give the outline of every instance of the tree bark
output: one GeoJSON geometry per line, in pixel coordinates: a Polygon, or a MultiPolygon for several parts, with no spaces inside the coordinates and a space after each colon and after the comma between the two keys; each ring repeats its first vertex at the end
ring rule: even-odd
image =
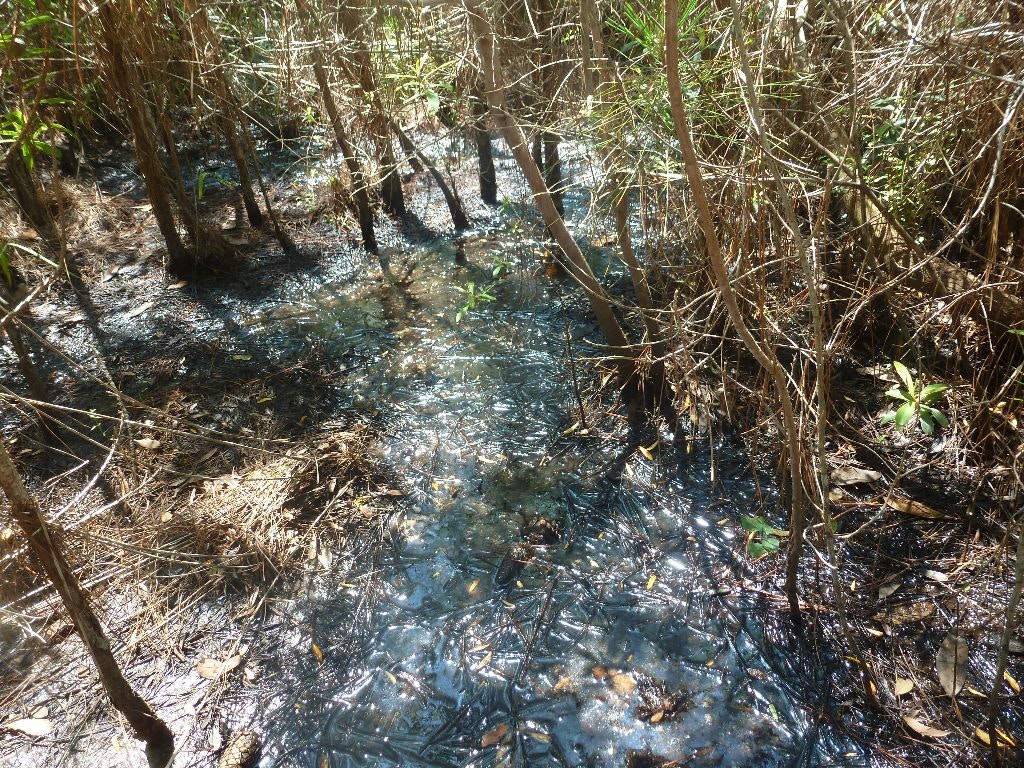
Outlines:
{"type": "Polygon", "coordinates": [[[174,751],[173,733],[126,680],[114,656],[102,626],[89,604],[85,593],[65,558],[61,546],[62,537],[59,528],[47,524],[38,505],[25,486],[4,445],[0,441],[0,484],[11,505],[11,514],[23,532],[33,554],[61,597],[79,634],[95,663],[102,683],[114,707],[125,716],[137,738],[146,742],[146,755],[151,768],[163,768],[169,764],[174,751]]]}
{"type": "Polygon", "coordinates": [[[473,119],[473,132],[477,149],[480,195],[483,202],[489,205],[498,205],[496,172],[493,156],[491,136],[486,123],[488,111],[487,102],[477,85],[471,98],[471,104],[473,119]]]}

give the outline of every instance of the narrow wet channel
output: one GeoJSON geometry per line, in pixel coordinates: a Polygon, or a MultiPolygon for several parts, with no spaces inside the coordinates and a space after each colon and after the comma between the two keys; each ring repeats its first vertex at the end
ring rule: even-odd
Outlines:
{"type": "Polygon", "coordinates": [[[262,766],[658,766],[857,765],[861,760],[848,744],[821,728],[808,704],[824,687],[772,608],[744,584],[738,516],[750,511],[754,492],[748,464],[721,445],[716,477],[704,449],[680,463],[662,446],[654,463],[639,450],[616,462],[624,447],[579,434],[566,333],[586,352],[587,324],[573,301],[514,268],[486,300],[457,322],[455,314],[467,297],[456,287],[476,278],[483,285],[498,260],[513,264],[529,245],[518,238],[477,233],[457,248],[450,240],[389,256],[390,280],[379,282],[364,276],[313,288],[289,288],[280,307],[244,320],[253,333],[277,335],[281,345],[309,338],[341,347],[358,361],[344,387],[351,405],[384,425],[383,455],[405,496],[404,513],[390,525],[390,541],[338,572],[310,576],[295,602],[280,607],[282,644],[274,678],[275,695],[261,704],[267,737],[262,766]]]}

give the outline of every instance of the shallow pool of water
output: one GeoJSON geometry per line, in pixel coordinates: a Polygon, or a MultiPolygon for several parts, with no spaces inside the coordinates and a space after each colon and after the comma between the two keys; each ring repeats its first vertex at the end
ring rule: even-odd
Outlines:
{"type": "Polygon", "coordinates": [[[360,766],[649,766],[663,759],[695,766],[858,765],[859,758],[844,741],[825,734],[806,706],[818,684],[778,617],[780,608],[745,589],[738,515],[750,511],[754,488],[744,461],[726,456],[714,480],[702,450],[682,462],[667,445],[653,449],[654,462],[638,450],[616,463],[621,447],[579,433],[565,334],[585,345],[587,323],[572,301],[514,266],[536,243],[481,234],[387,256],[389,280],[352,280],[308,290],[297,287],[272,312],[243,319],[253,333],[273,333],[283,345],[305,336],[339,346],[358,360],[344,388],[350,403],[386,425],[382,455],[406,493],[406,512],[392,524],[393,542],[358,565],[364,576],[357,585],[320,573],[285,611],[294,630],[284,635],[275,687],[289,692],[264,703],[268,743],[262,765],[360,766]],[[511,263],[509,275],[457,323],[470,279],[479,287],[500,261],[511,263]],[[311,641],[323,652],[322,663],[309,653],[311,641]]]}

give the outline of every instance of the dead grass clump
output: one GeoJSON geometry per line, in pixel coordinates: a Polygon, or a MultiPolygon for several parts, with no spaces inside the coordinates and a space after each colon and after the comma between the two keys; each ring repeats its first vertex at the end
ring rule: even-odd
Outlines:
{"type": "Polygon", "coordinates": [[[263,456],[238,469],[204,482],[201,489],[180,512],[166,504],[161,515],[170,523],[164,531],[177,547],[186,547],[225,575],[250,580],[256,572],[264,578],[291,571],[313,552],[315,557],[317,540],[322,548],[342,545],[351,538],[382,531],[396,491],[391,490],[370,453],[368,435],[362,430],[323,434],[280,455],[263,456]]]}

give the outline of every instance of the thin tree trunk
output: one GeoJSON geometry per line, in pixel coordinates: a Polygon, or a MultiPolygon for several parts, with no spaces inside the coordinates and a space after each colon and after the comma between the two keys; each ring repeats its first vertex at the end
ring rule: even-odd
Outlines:
{"type": "Polygon", "coordinates": [[[138,92],[138,85],[130,74],[121,38],[121,33],[111,4],[100,4],[98,11],[107,51],[106,59],[112,85],[122,97],[133,138],[141,173],[157,224],[168,250],[169,269],[184,276],[195,267],[195,257],[191,250],[186,247],[179,234],[167,189],[169,185],[165,172],[159,160],[150,125],[138,92]]]}
{"type": "Polygon", "coordinates": [[[398,135],[400,145],[404,154],[404,159],[408,162],[411,169],[414,174],[418,174],[423,170],[423,166],[417,154],[416,148],[409,136],[403,131],[398,135]]]}
{"type": "Polygon", "coordinates": [[[471,104],[473,119],[473,124],[472,128],[477,149],[480,195],[483,202],[489,205],[497,205],[497,183],[495,166],[493,156],[491,136],[486,123],[488,111],[487,103],[477,85],[471,98],[471,104]]]}
{"type": "Polygon", "coordinates": [[[463,0],[475,31],[487,97],[492,114],[528,183],[548,229],[566,256],[571,274],[584,288],[591,308],[604,335],[613,352],[619,373],[624,381],[631,381],[636,374],[634,354],[629,348],[629,342],[613,311],[609,297],[594,275],[579,246],[570,234],[556,208],[539,168],[531,156],[523,130],[505,109],[505,89],[499,54],[489,22],[477,0],[463,0]]]}
{"type": "MultiPolygon", "coordinates": [[[[222,70],[219,38],[214,33],[204,7],[197,5],[195,0],[189,0],[188,7],[190,12],[195,12],[206,35],[210,48],[219,89],[225,110],[225,118],[233,124],[236,131],[229,135],[240,144],[240,155],[235,157],[239,172],[248,219],[254,228],[262,227],[263,217],[255,200],[249,166],[251,162],[262,198],[275,235],[285,253],[290,254],[295,251],[295,243],[282,227],[273,207],[259,167],[259,161],[252,142],[249,117],[241,106],[222,70]],[[251,202],[245,197],[246,190],[253,198],[251,202]]],[[[231,147],[233,157],[237,150],[231,147]]]]}
{"type": "Polygon", "coordinates": [[[647,343],[651,346],[650,391],[650,400],[665,403],[662,399],[665,393],[665,369],[666,347],[662,331],[656,317],[653,299],[647,279],[635,256],[629,224],[629,204],[627,192],[624,190],[615,203],[615,215],[617,235],[623,260],[629,273],[645,328],[647,343]]]}
{"type": "Polygon", "coordinates": [[[452,219],[455,231],[462,231],[469,228],[470,223],[461,202],[450,187],[440,172],[427,156],[420,151],[395,120],[391,120],[391,128],[399,138],[401,144],[409,149],[419,161],[426,168],[437,184],[444,198],[452,219]]]}
{"type": "Polygon", "coordinates": [[[367,24],[362,15],[362,8],[352,3],[341,3],[338,8],[337,17],[340,28],[354,47],[354,60],[358,84],[369,103],[369,128],[378,151],[381,174],[380,185],[381,202],[384,210],[394,215],[405,215],[406,207],[401,179],[387,127],[388,118],[377,85],[369,49],[365,42],[365,29],[367,24]]]}
{"type": "Polygon", "coordinates": [[[387,136],[381,136],[377,138],[377,143],[381,153],[381,162],[383,170],[383,175],[381,181],[381,202],[385,211],[397,216],[405,215],[407,211],[401,177],[390,140],[387,136]]]}
{"type": "Polygon", "coordinates": [[[546,131],[541,134],[544,152],[544,173],[546,185],[551,192],[552,198],[559,215],[564,216],[562,167],[558,147],[560,140],[559,136],[552,132],[546,131]]]}
{"type": "Polygon", "coordinates": [[[172,731],[126,680],[114,656],[102,626],[89,604],[85,593],[64,556],[61,546],[63,537],[59,528],[47,524],[38,505],[25,486],[4,445],[0,441],[0,485],[9,501],[12,515],[24,534],[34,556],[60,595],[81,639],[87,647],[99,673],[101,681],[114,707],[125,716],[137,738],[146,742],[146,755],[151,768],[163,768],[169,764],[174,751],[172,731]]]}
{"type": "Polygon", "coordinates": [[[314,58],[313,69],[338,145],[341,151],[352,181],[352,192],[364,247],[368,252],[375,253],[379,250],[375,236],[373,214],[370,207],[368,191],[363,172],[356,158],[332,93],[320,52],[315,49],[313,53],[314,58]]]}
{"type": "MultiPolygon", "coordinates": [[[[670,110],[683,156],[686,175],[689,182],[699,225],[704,235],[710,264],[732,324],[748,350],[772,378],[782,407],[783,415],[783,428],[786,434],[791,490],[791,524],[790,551],[799,554],[805,517],[802,482],[800,440],[793,405],[784,371],[773,351],[759,343],[747,327],[730,282],[730,278],[716,230],[712,213],[692,138],[683,100],[679,74],[679,13],[678,0],[666,0],[665,13],[665,46],[670,110]]],[[[794,619],[800,616],[799,599],[795,583],[787,580],[787,595],[794,619]]]]}

